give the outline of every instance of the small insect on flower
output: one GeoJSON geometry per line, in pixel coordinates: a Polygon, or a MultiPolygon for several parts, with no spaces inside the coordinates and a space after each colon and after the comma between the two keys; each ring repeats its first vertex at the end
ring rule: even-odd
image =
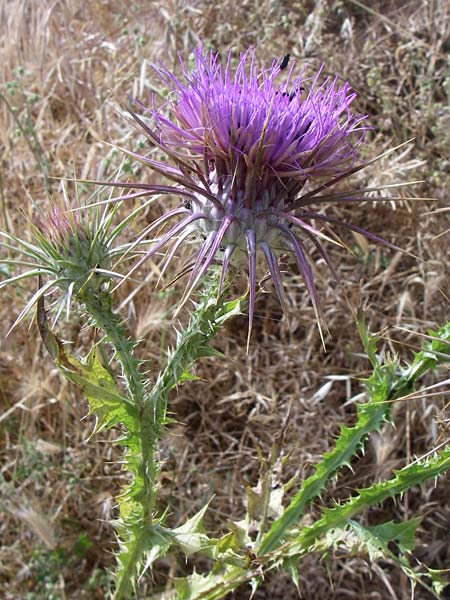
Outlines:
{"type": "Polygon", "coordinates": [[[290,54],[286,54],[283,58],[280,64],[280,71],[286,69],[288,65],[290,58],[290,54]]]}
{"type": "Polygon", "coordinates": [[[146,109],[140,102],[134,101],[143,111],[142,117],[131,111],[132,116],[149,137],[150,142],[164,152],[170,162],[159,161],[124,149],[125,152],[173,182],[173,186],[117,182],[113,185],[145,190],[142,194],[156,192],[181,196],[183,200],[179,207],[166,212],[147,227],[137,240],[137,244],[174,217],[179,219],[163,233],[135,267],[168,245],[163,272],[175,256],[181,244],[192,237],[199,242],[181,305],[185,302],[213,263],[220,263],[222,283],[231,266],[246,265],[249,281],[249,331],[253,322],[257,273],[257,253],[264,257],[280,302],[285,307],[285,298],[278,260],[281,253],[290,252],[294,256],[318,316],[318,302],[313,279],[310,250],[315,249],[331,269],[331,263],[322,241],[331,239],[322,229],[330,224],[346,227],[377,241],[383,241],[360,228],[306,208],[314,202],[367,200],[362,191],[332,194],[331,186],[362,166],[356,154],[366,132],[365,117],[352,112],[351,105],[356,96],[347,83],[340,83],[338,77],[321,79],[321,70],[309,79],[302,71],[297,77],[293,74],[295,65],[288,54],[280,61],[276,60],[267,68],[258,68],[254,50],[246,50],[235,63],[231,51],[223,64],[216,53],[199,48],[194,53],[194,68],[190,72],[181,59],[182,79],[163,66],[155,67],[157,75],[169,90],[168,98],[161,108],[146,109]],[[324,180],[323,185],[302,195],[303,187],[324,180]],[[304,80],[308,80],[308,93],[302,92],[304,80]]]}

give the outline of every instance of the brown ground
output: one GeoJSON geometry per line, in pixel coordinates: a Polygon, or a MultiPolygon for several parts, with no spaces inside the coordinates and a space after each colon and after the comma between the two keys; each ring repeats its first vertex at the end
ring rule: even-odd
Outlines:
{"type": "MultiPolygon", "coordinates": [[[[290,303],[288,318],[283,317],[271,288],[259,301],[250,353],[245,357],[246,316],[229,323],[215,342],[228,358],[203,360],[196,371],[202,380],[181,388],[170,405],[179,422],[162,442],[164,494],[176,522],[195,512],[214,494],[207,526],[217,532],[231,518],[243,517],[245,484],[258,481],[259,453],[265,456],[290,407],[285,453],[290,455],[284,474],[286,480],[296,472],[306,478],[316,460],[331,445],[340,423],[353,423],[355,408],[348,400],[364,390],[360,381],[369,369],[344,296],[362,299],[371,331],[383,331],[382,350],[409,360],[421,342],[420,334],[448,319],[449,300],[448,243],[449,212],[426,213],[448,206],[450,122],[450,5],[444,2],[366,1],[370,9],[355,0],[304,2],[205,0],[159,2],[0,0],[0,143],[1,147],[0,192],[2,227],[22,236],[29,217],[61,194],[61,183],[46,176],[108,177],[119,167],[122,157],[102,140],[136,149],[139,139],[120,112],[126,92],[148,102],[153,83],[149,64],[157,59],[176,64],[176,50],[186,55],[201,39],[222,51],[256,44],[261,61],[289,53],[316,68],[325,61],[328,73],[339,72],[359,92],[357,111],[370,114],[371,131],[368,157],[413,137],[413,144],[359,175],[361,186],[419,179],[424,181],[404,190],[404,202],[330,208],[330,214],[344,216],[419,257],[413,258],[349,235],[345,238],[354,254],[330,250],[343,281],[341,290],[323,268],[316,278],[329,332],[326,355],[322,349],[311,306],[300,278],[287,264],[286,288],[290,303]],[[333,382],[327,393],[317,393],[328,380],[333,382]],[[406,199],[433,196],[433,202],[406,199]]],[[[104,434],[84,443],[92,428],[84,399],[61,378],[44,351],[35,327],[23,325],[2,342],[0,353],[2,500],[0,586],[6,599],[103,598],[113,561],[114,535],[108,521],[114,514],[114,496],[125,476],[114,463],[121,455],[104,434]]],[[[366,453],[325,492],[323,502],[348,495],[349,490],[388,475],[392,469],[431,449],[443,427],[444,394],[394,406],[396,428],[388,427],[368,441],[366,453]]],[[[315,555],[302,562],[300,578],[303,599],[410,599],[409,584],[392,565],[381,563],[370,568],[360,557],[325,559],[315,555]]],[[[435,568],[449,568],[450,509],[447,480],[443,478],[369,512],[364,518],[369,524],[423,514],[415,558],[435,568]]],[[[139,351],[156,373],[168,343],[173,340],[171,320],[180,289],[158,293],[152,277],[122,310],[131,335],[143,338],[139,351]]],[[[34,284],[4,291],[0,308],[3,335],[13,322],[34,284]]],[[[296,599],[295,587],[281,573],[264,583],[254,598],[296,599]]],[[[77,354],[85,354],[93,337],[74,318],[59,329],[77,354]]],[[[149,177],[137,165],[126,163],[131,178],[149,177]]],[[[175,564],[167,561],[154,576],[157,582],[175,564]]],[[[141,585],[140,599],[151,593],[150,578],[141,585]]],[[[131,284],[120,289],[118,303],[132,291],[131,284]]],[[[232,597],[247,600],[251,593],[246,587],[232,597]]],[[[449,376],[443,370],[429,380],[434,383],[449,376]]],[[[417,588],[415,599],[429,599],[428,593],[417,588]]]]}

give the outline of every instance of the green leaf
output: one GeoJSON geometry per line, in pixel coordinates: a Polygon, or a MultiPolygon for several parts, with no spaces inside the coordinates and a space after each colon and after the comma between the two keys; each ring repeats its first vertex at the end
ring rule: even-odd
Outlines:
{"type": "Polygon", "coordinates": [[[344,526],[329,529],[323,537],[314,544],[314,550],[334,549],[344,546],[350,552],[366,553],[372,562],[381,558],[396,558],[387,544],[395,542],[401,552],[410,551],[414,548],[416,530],[422,519],[415,518],[401,523],[388,522],[381,525],[372,527],[364,526],[350,519],[344,526]]]}
{"type": "Polygon", "coordinates": [[[415,548],[415,541],[416,531],[421,522],[422,517],[416,517],[414,518],[403,522],[397,523],[391,521],[380,525],[367,528],[377,538],[387,544],[392,541],[396,541],[401,552],[405,553],[410,552],[415,548]]]}
{"type": "Polygon", "coordinates": [[[412,364],[409,370],[409,376],[417,379],[429,370],[433,370],[437,365],[450,361],[450,321],[436,331],[429,330],[428,333],[431,339],[420,352],[416,353],[412,364]]]}
{"type": "Polygon", "coordinates": [[[203,525],[203,519],[209,505],[209,501],[201,510],[179,527],[171,530],[165,529],[164,532],[175,544],[181,548],[187,557],[196,552],[212,548],[216,544],[216,540],[210,539],[205,533],[203,525]]]}
{"type": "Polygon", "coordinates": [[[170,543],[157,527],[143,527],[139,525],[132,526],[128,523],[118,523],[119,542],[120,550],[117,556],[117,562],[118,564],[115,575],[115,581],[116,587],[114,595],[114,599],[123,598],[130,598],[132,593],[136,588],[136,579],[138,574],[141,576],[153,563],[158,558],[165,556],[170,547],[170,543]]]}
{"type": "Polygon", "coordinates": [[[89,404],[90,414],[95,414],[97,418],[94,433],[106,428],[109,428],[118,423],[123,423],[130,427],[134,427],[134,420],[137,416],[136,408],[131,403],[129,399],[118,391],[116,383],[110,373],[100,364],[95,347],[89,353],[81,362],[69,356],[70,363],[76,370],[69,370],[64,366],[60,365],[65,372],[66,377],[81,389],[87,397],[89,404]]]}
{"type": "Polygon", "coordinates": [[[244,548],[252,547],[252,540],[249,533],[252,528],[252,525],[246,517],[246,519],[233,523],[233,530],[218,539],[214,551],[214,557],[224,562],[235,565],[243,565],[244,559],[238,554],[244,548]]]}
{"type": "Polygon", "coordinates": [[[290,575],[291,579],[295,586],[300,596],[301,594],[299,580],[298,561],[294,559],[288,558],[282,562],[282,566],[285,571],[290,575]]]}
{"type": "Polygon", "coordinates": [[[340,434],[333,449],[324,455],[321,461],[315,465],[315,473],[305,480],[281,516],[274,521],[270,529],[262,538],[257,548],[258,557],[272,551],[291,537],[291,531],[298,523],[307,504],[322,492],[330,478],[342,466],[349,466],[352,458],[361,447],[365,440],[370,433],[379,429],[382,422],[389,419],[390,401],[411,391],[417,379],[440,362],[450,361],[450,322],[435,332],[431,332],[432,341],[427,343],[422,351],[416,354],[411,367],[401,370],[395,360],[387,359],[384,364],[380,364],[376,356],[376,337],[370,334],[365,324],[363,313],[358,311],[358,328],[362,342],[373,367],[372,375],[365,382],[369,398],[368,402],[357,407],[357,422],[352,429],[341,425],[340,434]]]}
{"type": "Polygon", "coordinates": [[[241,584],[248,581],[252,581],[257,575],[257,571],[250,569],[244,569],[240,567],[232,567],[216,573],[212,572],[202,575],[195,572],[191,575],[185,578],[174,579],[175,590],[177,591],[176,600],[221,600],[226,597],[227,593],[233,590],[241,584]]]}
{"type": "MultiPolygon", "coordinates": [[[[330,509],[324,509],[322,517],[312,525],[303,529],[295,538],[289,548],[289,556],[302,555],[315,544],[316,540],[323,537],[332,529],[345,527],[351,518],[365,509],[376,505],[388,498],[401,494],[407,490],[428,480],[434,478],[450,469],[450,444],[437,453],[435,457],[430,457],[420,462],[416,462],[396,472],[393,478],[386,481],[374,484],[359,491],[359,493],[342,504],[330,509]]],[[[402,543],[408,545],[411,532],[407,535],[403,531],[402,543]]]]}
{"type": "Polygon", "coordinates": [[[38,302],[37,315],[39,331],[46,347],[57,365],[61,370],[66,378],[82,390],[86,396],[89,404],[89,412],[96,415],[97,422],[93,433],[112,426],[120,422],[132,428],[137,415],[136,409],[127,397],[120,392],[114,379],[110,372],[103,367],[98,357],[95,346],[84,359],[79,360],[66,352],[66,348],[59,338],[49,329],[45,311],[43,296],[38,302]]]}
{"type": "Polygon", "coordinates": [[[373,527],[364,526],[352,520],[348,521],[345,525],[328,530],[324,536],[313,544],[309,550],[325,551],[345,548],[349,554],[367,554],[371,561],[382,559],[390,561],[397,565],[409,578],[413,587],[418,583],[436,597],[440,598],[441,583],[443,580],[438,577],[436,581],[437,585],[434,585],[433,577],[427,567],[421,572],[413,569],[403,551],[408,553],[414,548],[416,531],[421,519],[416,518],[400,523],[389,522],[373,527]],[[398,553],[390,549],[388,544],[395,542],[400,552],[398,553]],[[431,589],[427,584],[424,578],[431,578],[433,583],[431,589]]]}
{"type": "Polygon", "coordinates": [[[272,551],[291,536],[290,529],[298,523],[306,504],[321,493],[331,476],[341,467],[349,464],[351,459],[361,446],[364,440],[370,432],[378,429],[381,423],[387,417],[389,406],[379,401],[379,397],[377,393],[368,403],[358,406],[358,419],[353,429],[341,425],[340,434],[333,449],[329,452],[325,453],[323,457],[315,467],[315,472],[303,482],[299,490],[294,496],[289,505],[278,519],[274,521],[268,533],[263,536],[257,551],[259,556],[272,551]]]}
{"type": "Polygon", "coordinates": [[[214,575],[212,572],[206,575],[202,575],[195,572],[192,575],[185,578],[176,578],[174,581],[175,588],[177,593],[176,600],[194,600],[202,598],[210,598],[210,594],[221,584],[221,575],[214,575]]]}

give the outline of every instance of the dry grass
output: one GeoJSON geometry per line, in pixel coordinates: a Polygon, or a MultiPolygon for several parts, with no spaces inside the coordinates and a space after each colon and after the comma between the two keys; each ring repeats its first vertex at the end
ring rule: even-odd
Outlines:
{"type": "MultiPolygon", "coordinates": [[[[329,72],[339,72],[359,92],[359,111],[370,113],[373,127],[370,156],[414,136],[409,152],[375,165],[361,176],[361,185],[423,178],[398,204],[350,206],[334,211],[393,242],[419,258],[377,247],[349,234],[346,239],[354,254],[331,250],[344,283],[339,290],[320,264],[317,270],[320,294],[330,334],[324,355],[302,280],[294,275],[286,278],[291,313],[286,321],[270,292],[259,301],[250,356],[245,356],[246,318],[235,319],[216,341],[229,360],[204,360],[197,371],[202,380],[180,389],[171,406],[179,422],[162,442],[164,500],[170,503],[174,522],[189,516],[214,494],[208,524],[213,531],[244,512],[245,485],[257,483],[261,455],[267,456],[274,437],[290,410],[284,453],[289,456],[282,478],[308,476],[315,461],[331,444],[340,422],[352,422],[355,407],[348,401],[363,390],[360,381],[368,367],[344,296],[354,304],[359,296],[366,307],[371,331],[384,331],[383,349],[408,359],[421,342],[420,334],[449,317],[448,236],[435,237],[448,229],[448,212],[425,213],[448,205],[450,98],[450,7],[443,2],[371,2],[368,10],[355,0],[305,2],[193,1],[138,2],[60,0],[0,0],[2,35],[0,39],[0,195],[2,226],[21,235],[33,213],[61,194],[61,184],[48,176],[106,177],[118,169],[122,158],[101,140],[137,148],[139,139],[118,112],[127,92],[148,101],[152,85],[150,63],[161,58],[176,65],[176,50],[186,55],[201,39],[220,50],[257,45],[262,60],[289,53],[315,67],[325,61],[329,72]],[[432,196],[434,203],[415,202],[407,196],[432,196]]],[[[0,344],[2,499],[0,575],[4,598],[104,598],[115,543],[108,521],[114,513],[114,497],[124,476],[114,464],[118,453],[105,438],[85,441],[91,430],[84,399],[59,376],[42,348],[35,326],[20,328],[0,344]]],[[[434,396],[394,406],[396,426],[373,438],[364,457],[326,493],[324,501],[341,496],[432,448],[442,427],[444,397],[434,396]]],[[[408,583],[390,565],[377,566],[372,574],[362,559],[331,559],[329,576],[324,560],[315,555],[304,562],[301,573],[302,598],[308,598],[409,599],[408,583]]],[[[447,483],[444,479],[407,494],[396,504],[389,502],[364,517],[371,522],[423,514],[416,556],[434,568],[449,567],[448,536],[450,513],[447,483]]],[[[139,350],[156,372],[172,336],[170,323],[179,290],[155,291],[153,274],[122,310],[131,334],[144,338],[139,350]]],[[[26,287],[4,292],[0,312],[4,334],[30,291],[26,287]]],[[[264,584],[254,598],[296,598],[295,588],[280,574],[264,584]]],[[[61,332],[79,354],[87,352],[92,336],[73,319],[61,332]]],[[[161,564],[161,573],[183,571],[183,563],[161,564]]],[[[149,174],[127,162],[122,168],[143,179],[149,174]]],[[[241,589],[232,598],[249,598],[249,589],[241,589]]],[[[142,586],[142,598],[151,588],[150,578],[142,586]]],[[[133,290],[121,288],[119,302],[133,290]]],[[[429,598],[426,592],[417,590],[416,599],[429,598]]]]}

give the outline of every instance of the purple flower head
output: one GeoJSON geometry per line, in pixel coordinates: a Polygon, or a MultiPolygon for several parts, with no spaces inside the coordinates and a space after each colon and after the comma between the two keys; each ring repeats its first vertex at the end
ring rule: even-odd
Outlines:
{"type": "MultiPolygon", "coordinates": [[[[339,83],[338,77],[320,82],[320,71],[310,80],[302,73],[294,77],[294,64],[284,71],[285,62],[274,61],[269,68],[258,68],[253,50],[245,51],[234,68],[231,51],[223,65],[218,54],[198,48],[194,53],[195,68],[190,72],[181,60],[183,80],[164,67],[157,68],[158,75],[169,89],[168,100],[162,107],[151,111],[152,125],[132,112],[133,117],[143,127],[153,144],[158,145],[171,160],[172,165],[129,152],[128,153],[174,182],[174,187],[127,183],[126,187],[146,190],[138,194],[165,193],[178,194],[184,199],[181,206],[162,215],[143,232],[141,239],[173,217],[179,217],[178,222],[169,228],[140,262],[169,245],[163,271],[185,239],[193,236],[200,242],[184,297],[188,297],[213,262],[221,262],[223,282],[230,265],[246,263],[249,277],[249,317],[251,326],[254,311],[257,253],[264,257],[280,301],[284,306],[284,293],[277,258],[281,252],[293,253],[317,311],[317,304],[308,248],[314,246],[332,269],[328,256],[320,240],[328,237],[314,225],[317,218],[323,224],[334,220],[323,215],[299,210],[312,202],[315,192],[299,195],[306,183],[331,178],[333,183],[349,173],[357,160],[356,151],[367,129],[361,122],[366,118],[349,111],[355,96],[348,83],[339,83]]],[[[339,223],[360,232],[354,226],[339,223]]]]}
{"type": "Polygon", "coordinates": [[[245,178],[240,177],[239,182],[246,195],[246,201],[250,206],[261,187],[274,178],[289,184],[289,193],[296,193],[309,177],[333,176],[349,168],[355,160],[355,148],[361,137],[361,116],[351,115],[349,107],[356,94],[352,93],[348,83],[338,85],[338,77],[319,84],[320,70],[312,81],[307,81],[302,74],[293,79],[293,63],[284,81],[280,79],[281,64],[275,60],[269,69],[258,69],[255,60],[255,52],[250,50],[242,55],[236,68],[231,67],[232,53],[228,54],[226,65],[222,67],[219,56],[210,51],[204,56],[201,47],[194,52],[195,68],[191,75],[183,65],[184,81],[180,81],[169,71],[163,68],[159,69],[159,75],[177,98],[170,101],[174,122],[157,112],[153,113],[162,145],[172,150],[182,158],[214,161],[213,169],[219,181],[243,170],[253,185],[245,178]]]}

